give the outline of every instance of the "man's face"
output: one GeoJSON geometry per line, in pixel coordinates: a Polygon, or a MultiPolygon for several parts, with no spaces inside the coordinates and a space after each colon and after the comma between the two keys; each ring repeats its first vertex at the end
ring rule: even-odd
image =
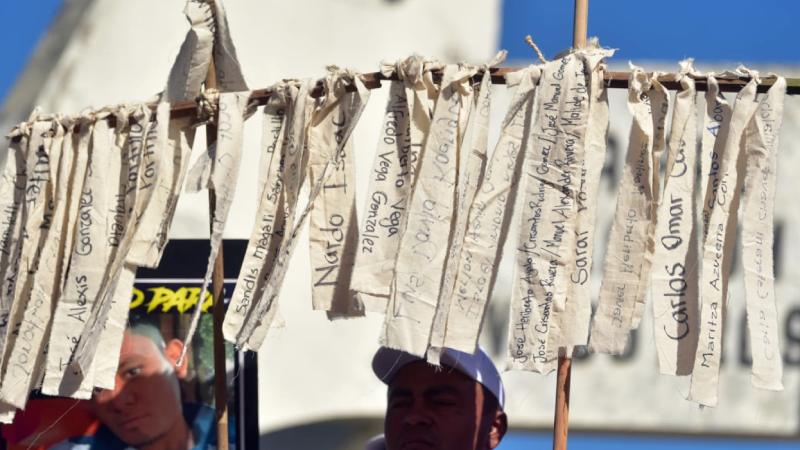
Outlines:
{"type": "Polygon", "coordinates": [[[472,450],[493,448],[489,443],[488,435],[492,418],[482,416],[485,398],[483,389],[481,385],[458,371],[445,367],[437,369],[422,361],[406,364],[389,384],[389,395],[385,426],[386,442],[389,450],[472,450]]]}
{"type": "Polygon", "coordinates": [[[150,338],[125,331],[116,378],[115,389],[95,392],[92,400],[97,416],[114,434],[128,445],[141,446],[157,440],[183,420],[178,381],[172,363],[161,349],[150,338]]]}

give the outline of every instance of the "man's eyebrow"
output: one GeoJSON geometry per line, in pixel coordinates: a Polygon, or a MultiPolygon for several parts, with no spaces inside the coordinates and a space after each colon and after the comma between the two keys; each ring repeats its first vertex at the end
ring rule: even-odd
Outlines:
{"type": "Polygon", "coordinates": [[[403,388],[394,388],[389,390],[389,398],[396,397],[409,397],[413,396],[411,390],[403,388]]]}
{"type": "Polygon", "coordinates": [[[437,386],[433,386],[428,388],[424,391],[424,395],[429,396],[433,396],[445,394],[446,395],[459,395],[462,393],[458,389],[451,385],[439,385],[437,386]]]}

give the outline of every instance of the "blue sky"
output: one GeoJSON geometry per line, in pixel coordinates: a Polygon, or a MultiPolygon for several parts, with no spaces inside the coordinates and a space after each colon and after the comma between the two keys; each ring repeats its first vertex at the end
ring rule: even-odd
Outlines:
{"type": "MultiPolygon", "coordinates": [[[[699,63],[721,61],[727,62],[800,64],[800,53],[797,49],[797,20],[800,15],[800,0],[760,0],[756,1],[734,0],[672,0],[663,2],[634,0],[594,0],[589,2],[589,36],[599,36],[602,45],[619,49],[614,59],[620,61],[635,60],[659,60],[678,61],[687,57],[694,57],[699,63]]],[[[508,50],[512,59],[530,58],[535,56],[522,38],[529,33],[547,57],[551,57],[561,50],[570,46],[572,38],[573,1],[567,0],[504,0],[501,46],[508,50]]]]}
{"type": "Polygon", "coordinates": [[[0,68],[0,104],[4,101],[7,93],[24,67],[28,58],[46,29],[56,15],[63,0],[8,0],[2,2],[3,14],[3,26],[0,26],[0,55],[2,55],[3,62],[0,68]]]}

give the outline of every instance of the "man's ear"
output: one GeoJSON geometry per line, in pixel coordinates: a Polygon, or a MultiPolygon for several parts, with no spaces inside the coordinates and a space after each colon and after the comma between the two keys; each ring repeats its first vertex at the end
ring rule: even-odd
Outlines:
{"type": "Polygon", "coordinates": [[[507,431],[508,424],[507,423],[507,416],[499,407],[496,412],[489,431],[489,436],[488,443],[489,449],[494,449],[499,446],[500,443],[507,431]]]}
{"type": "Polygon", "coordinates": [[[166,345],[164,353],[170,363],[174,369],[178,379],[184,379],[188,372],[188,367],[187,358],[184,358],[184,363],[179,367],[175,365],[185,344],[180,339],[171,339],[166,345]]]}

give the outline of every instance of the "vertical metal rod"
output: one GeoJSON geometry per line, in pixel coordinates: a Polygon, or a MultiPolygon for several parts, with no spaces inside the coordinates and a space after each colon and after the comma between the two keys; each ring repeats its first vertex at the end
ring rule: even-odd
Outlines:
{"type": "MultiPolygon", "coordinates": [[[[569,424],[569,408],[572,358],[564,352],[559,352],[557,371],[556,398],[555,404],[553,438],[553,450],[566,450],[569,424]]],[[[587,42],[588,20],[588,0],[575,0],[574,5],[573,39],[572,48],[577,49],[585,47],[587,42]]]]}
{"type": "MultiPolygon", "coordinates": [[[[224,338],[222,332],[222,325],[224,318],[224,272],[223,245],[221,245],[213,267],[212,276],[213,316],[213,344],[214,366],[214,387],[217,446],[218,450],[228,450],[228,409],[227,386],[227,374],[224,338]]],[[[217,82],[214,61],[212,57],[205,83],[206,89],[217,88],[217,82]]],[[[217,142],[217,126],[210,122],[206,127],[206,145],[210,146],[217,142]]],[[[213,227],[216,200],[215,191],[209,187],[208,193],[209,197],[209,208],[210,228],[213,227]]]]}

